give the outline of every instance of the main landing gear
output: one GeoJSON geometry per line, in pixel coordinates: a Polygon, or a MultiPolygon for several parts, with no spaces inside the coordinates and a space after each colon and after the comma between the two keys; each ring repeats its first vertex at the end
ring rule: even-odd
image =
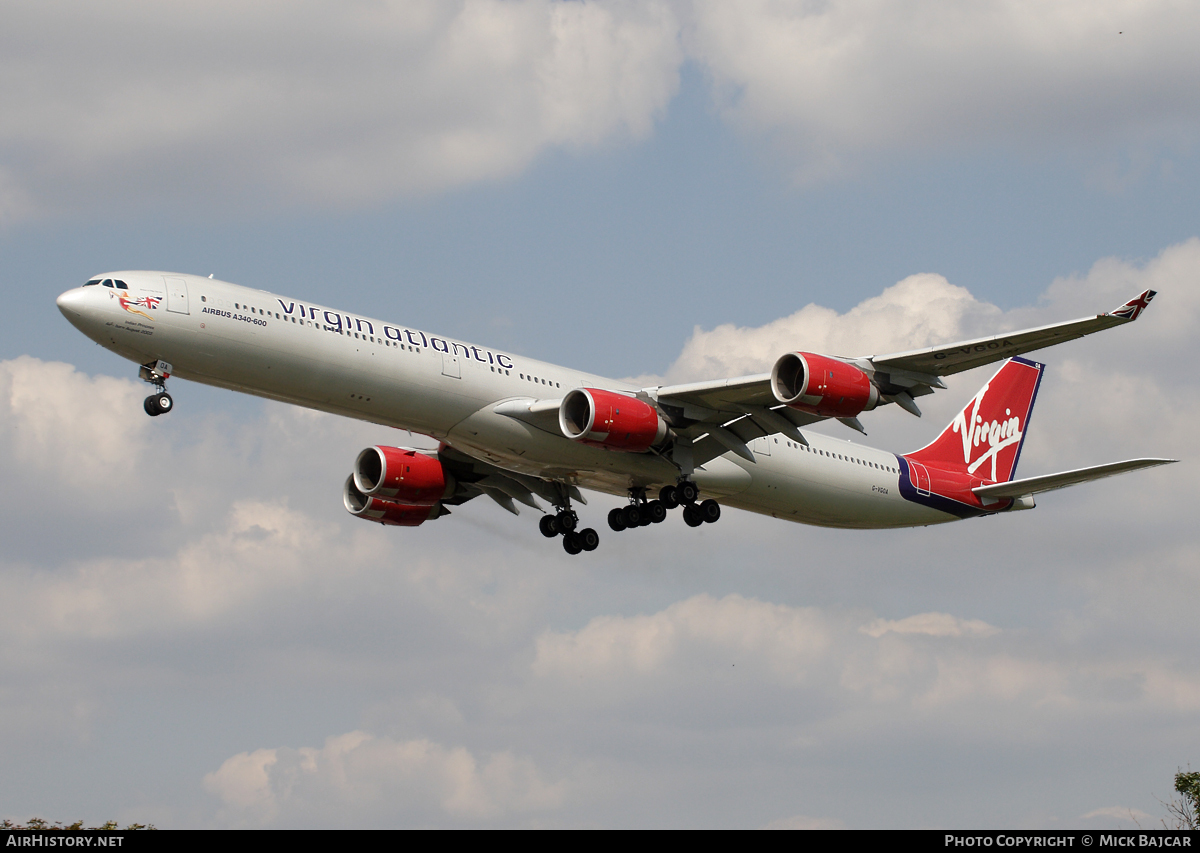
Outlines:
{"type": "Polygon", "coordinates": [[[161,360],[146,365],[142,365],[139,371],[139,377],[155,387],[156,392],[145,398],[143,405],[144,411],[152,417],[169,413],[173,408],[173,398],[166,392],[165,383],[170,374],[171,366],[161,360]]]}
{"type": "Polygon", "coordinates": [[[624,507],[615,508],[608,514],[608,524],[613,531],[619,531],[661,522],[666,518],[668,511],[682,505],[684,522],[691,527],[697,527],[704,523],[716,522],[720,518],[721,508],[715,500],[709,499],[697,504],[699,491],[695,483],[684,480],[675,486],[667,486],[661,489],[657,500],[647,500],[646,489],[634,489],[630,491],[630,504],[624,507]]]}
{"type": "Polygon", "coordinates": [[[575,555],[585,551],[594,551],[599,543],[598,533],[592,528],[577,530],[579,521],[578,516],[571,508],[568,500],[564,499],[556,514],[545,514],[539,522],[539,529],[543,536],[551,538],[562,534],[563,539],[563,548],[568,554],[575,555]]]}

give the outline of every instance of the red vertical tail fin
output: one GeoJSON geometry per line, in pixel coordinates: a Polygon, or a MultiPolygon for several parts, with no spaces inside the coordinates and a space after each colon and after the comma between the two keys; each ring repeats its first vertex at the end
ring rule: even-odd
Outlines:
{"type": "Polygon", "coordinates": [[[983,387],[933,443],[905,456],[925,466],[951,472],[960,472],[994,482],[1005,482],[1013,478],[1045,365],[1017,357],[1010,359],[983,387]]]}

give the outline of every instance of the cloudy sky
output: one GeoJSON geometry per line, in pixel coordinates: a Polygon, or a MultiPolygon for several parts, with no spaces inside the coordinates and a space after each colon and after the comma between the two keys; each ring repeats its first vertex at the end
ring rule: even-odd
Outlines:
{"type": "MultiPolygon", "coordinates": [[[[0,753],[2,817],[156,822],[161,827],[381,826],[1156,827],[1177,766],[1200,765],[1200,543],[1192,492],[1200,346],[1200,7],[1151,0],[1042,3],[850,0],[811,2],[213,2],[72,4],[13,0],[0,11],[0,259],[9,322],[0,342],[0,753]],[[1021,464],[1026,475],[1150,454],[1182,463],[1041,497],[1037,511],[914,531],[824,531],[730,510],[719,524],[692,531],[676,518],[573,559],[539,535],[530,512],[516,518],[481,500],[415,530],[378,529],[346,515],[339,488],[362,446],[413,441],[407,435],[176,381],[172,416],[146,419],[134,367],[79,336],[56,311],[53,297],[98,271],[175,269],[274,290],[603,374],[679,380],[755,372],[792,347],[863,355],[1108,311],[1146,287],[1160,295],[1139,323],[1042,354],[1049,366],[1021,464]]],[[[987,376],[956,376],[919,419],[886,409],[864,417],[873,445],[904,452],[927,442],[987,376]]],[[[584,517],[598,528],[614,499],[594,495],[584,517]]]]}

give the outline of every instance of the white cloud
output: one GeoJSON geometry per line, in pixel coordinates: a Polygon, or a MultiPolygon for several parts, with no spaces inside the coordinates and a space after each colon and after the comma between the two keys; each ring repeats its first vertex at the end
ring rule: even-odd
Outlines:
{"type": "Polygon", "coordinates": [[[192,202],[218,197],[248,205],[358,206],[513,175],[547,147],[585,147],[645,136],[676,90],[681,56],[674,17],[663,3],[558,3],[547,0],[484,0],[282,4],[178,3],[168,7],[129,0],[85,9],[38,3],[10,4],[5,13],[9,44],[0,65],[7,83],[0,99],[0,211],[10,220],[104,203],[109,209],[163,202],[187,193],[192,202]]]}
{"type": "Polygon", "coordinates": [[[1155,829],[1157,820],[1154,816],[1135,808],[1116,806],[1110,806],[1097,809],[1082,815],[1079,819],[1090,820],[1098,818],[1105,818],[1117,821],[1127,821],[1140,827],[1144,824],[1146,829],[1155,829]]]}
{"type": "MultiPolygon", "coordinates": [[[[600,701],[610,714],[612,705],[639,704],[646,693],[666,686],[686,704],[695,691],[712,690],[715,675],[732,665],[739,669],[737,684],[759,693],[780,688],[829,713],[866,702],[884,707],[906,706],[956,720],[964,709],[989,706],[988,716],[1025,714],[1035,707],[1070,715],[1083,708],[1105,684],[1121,680],[1139,685],[1133,692],[1109,697],[1117,705],[1136,700],[1140,706],[1187,713],[1200,706],[1200,673],[1191,665],[1170,666],[1121,654],[1086,656],[1067,665],[1017,636],[1005,641],[997,627],[940,613],[927,613],[897,620],[874,620],[864,630],[851,613],[829,608],[791,607],[729,595],[719,599],[699,594],[648,616],[597,616],[576,632],[546,632],[539,638],[531,672],[536,678],[600,701]]],[[[707,702],[727,702],[732,697],[710,693],[707,702]]]]}
{"type": "Polygon", "coordinates": [[[979,331],[997,329],[1005,321],[999,308],[976,299],[967,289],[949,284],[941,275],[921,274],[911,276],[864,301],[843,315],[813,302],[793,314],[753,329],[726,324],[711,330],[696,329],[667,373],[668,381],[675,382],[769,371],[773,361],[785,352],[800,350],[851,356],[902,351],[949,341],[979,331]]]}
{"type": "Polygon", "coordinates": [[[801,180],[828,177],[876,156],[918,150],[929,152],[1002,147],[1079,149],[1107,143],[1162,144],[1194,139],[1200,114],[1199,77],[1188,36],[1200,23],[1200,12],[1173,2],[1067,2],[1050,5],[989,2],[966,4],[935,0],[896,5],[885,0],[769,1],[729,4],[714,0],[698,0],[690,5],[687,48],[712,74],[724,115],[747,130],[775,138],[801,180]]]}
{"type": "MultiPolygon", "coordinates": [[[[14,465],[26,477],[36,472],[47,492],[88,491],[101,486],[114,487],[113,477],[125,480],[117,487],[126,486],[137,475],[138,453],[143,450],[148,421],[141,409],[142,396],[133,383],[102,376],[90,377],[63,363],[48,363],[24,356],[0,363],[0,437],[8,451],[0,457],[0,465],[14,465]]],[[[9,477],[17,477],[17,472],[9,468],[9,477]]]]}
{"type": "Polygon", "coordinates": [[[834,175],[875,159],[921,152],[990,151],[998,146],[1095,153],[1094,183],[1116,189],[1157,169],[1162,146],[1185,147],[1196,140],[1200,75],[1191,57],[1197,13],[1185,4],[1115,0],[1041,5],[924,0],[899,6],[879,0],[813,2],[555,2],[551,0],[395,0],[389,3],[151,3],[125,0],[87,8],[30,2],[6,3],[6,48],[0,60],[0,224],[100,207],[110,213],[223,204],[224,208],[359,208],[518,174],[547,149],[583,150],[646,138],[679,88],[680,68],[690,58],[712,81],[720,114],[755,137],[774,140],[801,180],[834,175]],[[1119,148],[1135,166],[1116,170],[1106,160],[1119,148]]]}
{"type": "Polygon", "coordinates": [[[985,637],[997,634],[1000,630],[980,620],[964,620],[945,613],[923,613],[897,620],[888,620],[878,619],[858,629],[863,633],[877,639],[887,633],[958,637],[965,636],[985,637]]]}
{"type": "Polygon", "coordinates": [[[631,674],[656,677],[699,649],[709,649],[744,659],[752,666],[765,664],[774,675],[787,681],[802,680],[810,661],[820,658],[830,642],[824,619],[817,610],[800,610],[747,599],[734,595],[718,601],[708,596],[699,596],[673,605],[652,616],[598,617],[576,633],[547,632],[538,639],[533,671],[541,676],[575,673],[583,669],[592,677],[622,679],[631,674]]]}
{"type": "MultiPolygon", "coordinates": [[[[1175,375],[1182,352],[1192,347],[1187,331],[1200,311],[1200,292],[1191,284],[1200,259],[1200,237],[1164,249],[1156,258],[1142,264],[1111,257],[1097,261],[1086,275],[1055,279],[1035,306],[1021,306],[1005,312],[936,274],[922,273],[910,276],[841,314],[813,302],[790,315],[758,327],[739,327],[728,323],[707,331],[697,327],[666,375],[673,382],[767,371],[778,356],[788,351],[802,350],[849,356],[887,354],[1079,317],[1114,309],[1146,288],[1158,291],[1160,295],[1140,323],[1090,339],[1110,345],[1116,340],[1123,342],[1114,361],[1140,368],[1155,366],[1155,375],[1175,375]]],[[[1077,352],[1068,344],[1037,355],[1059,361],[1077,352]]],[[[1093,347],[1087,354],[1093,358],[1106,358],[1093,347]]]]}
{"type": "Polygon", "coordinates": [[[480,759],[463,747],[450,748],[424,739],[401,741],[355,731],[328,738],[323,747],[260,749],[235,755],[204,777],[204,790],[219,797],[224,807],[219,819],[223,824],[249,826],[345,826],[362,817],[389,813],[392,820],[433,824],[447,820],[492,821],[510,816],[549,811],[562,804],[565,791],[564,782],[547,782],[532,761],[504,750],[480,759]]]}
{"type": "MultiPolygon", "coordinates": [[[[321,524],[280,504],[246,502],[234,504],[225,527],[183,544],[175,554],[164,558],[123,559],[103,558],[84,560],[67,570],[50,576],[40,572],[10,570],[0,581],[6,598],[23,600],[22,611],[6,622],[2,632],[15,640],[51,636],[59,640],[78,638],[94,639],[139,636],[166,631],[173,633],[197,625],[211,627],[237,612],[244,618],[263,598],[284,593],[321,577],[339,551],[353,562],[375,560],[380,555],[361,539],[345,544],[333,540],[339,529],[329,524],[321,524]]],[[[129,527],[136,536],[136,524],[129,527]]]]}

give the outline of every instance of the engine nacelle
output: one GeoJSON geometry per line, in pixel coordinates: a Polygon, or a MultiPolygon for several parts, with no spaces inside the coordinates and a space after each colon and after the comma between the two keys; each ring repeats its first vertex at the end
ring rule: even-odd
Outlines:
{"type": "Polygon", "coordinates": [[[613,450],[629,452],[643,452],[663,441],[667,434],[667,425],[654,407],[639,399],[623,394],[597,389],[584,388],[571,390],[563,399],[559,411],[560,428],[565,436],[576,441],[613,450]]]}
{"type": "Polygon", "coordinates": [[[356,517],[386,525],[415,527],[426,521],[435,519],[449,512],[439,503],[421,506],[405,505],[363,494],[356,486],[354,475],[347,479],[344,488],[344,504],[347,510],[356,517]]]}
{"type": "Polygon", "coordinates": [[[826,356],[811,353],[797,352],[786,354],[777,360],[771,374],[771,388],[776,399],[794,409],[825,417],[853,417],[861,412],[875,408],[880,394],[868,375],[854,365],[826,356]]]}
{"type": "Polygon", "coordinates": [[[385,446],[375,446],[363,450],[358,456],[354,465],[352,478],[358,491],[365,496],[408,506],[430,506],[453,493],[455,484],[437,458],[415,450],[385,446]]]}

